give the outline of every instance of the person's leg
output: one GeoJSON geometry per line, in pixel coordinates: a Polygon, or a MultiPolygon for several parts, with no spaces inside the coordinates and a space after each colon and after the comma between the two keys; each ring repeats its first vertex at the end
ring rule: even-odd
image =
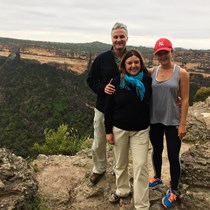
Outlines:
{"type": "Polygon", "coordinates": [[[168,157],[170,165],[171,186],[172,189],[176,191],[177,191],[180,177],[181,170],[180,161],[180,154],[181,144],[181,140],[178,136],[178,129],[175,127],[177,126],[165,126],[165,130],[167,146],[168,157]]]}
{"type": "Polygon", "coordinates": [[[106,136],[104,122],[104,114],[98,110],[96,109],[95,108],[94,125],[94,138],[92,146],[92,157],[94,166],[93,169],[93,173],[102,174],[106,171],[107,164],[106,151],[106,136]]]}
{"type": "Polygon", "coordinates": [[[150,205],[149,200],[149,190],[148,181],[149,177],[148,162],[148,155],[149,135],[149,128],[138,132],[130,132],[130,145],[133,161],[133,174],[134,182],[133,186],[134,194],[134,206],[136,210],[149,210],[150,205]]]}
{"type": "Polygon", "coordinates": [[[129,132],[127,131],[125,131],[116,127],[113,127],[113,132],[115,140],[115,143],[113,147],[114,151],[115,161],[115,169],[116,183],[117,191],[116,189],[116,194],[121,197],[125,197],[129,195],[131,190],[130,191],[130,186],[128,174],[129,151],[129,132]]]}
{"type": "Polygon", "coordinates": [[[159,124],[151,124],[150,127],[150,140],[153,147],[152,158],[153,167],[156,179],[157,178],[161,178],[162,159],[163,145],[164,131],[164,127],[163,125],[158,123],[159,124]]]}

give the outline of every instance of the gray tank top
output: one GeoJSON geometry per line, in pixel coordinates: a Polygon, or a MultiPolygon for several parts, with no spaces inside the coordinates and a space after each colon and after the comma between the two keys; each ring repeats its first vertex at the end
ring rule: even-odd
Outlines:
{"type": "Polygon", "coordinates": [[[151,111],[150,115],[151,124],[160,123],[161,123],[167,126],[171,125],[176,126],[178,126],[180,121],[180,108],[177,104],[177,101],[179,89],[180,72],[180,68],[177,64],[176,66],[175,64],[173,72],[171,76],[168,80],[162,81],[161,82],[156,80],[157,76],[157,73],[159,69],[159,66],[155,68],[152,74],[152,88],[151,107],[151,111]]]}

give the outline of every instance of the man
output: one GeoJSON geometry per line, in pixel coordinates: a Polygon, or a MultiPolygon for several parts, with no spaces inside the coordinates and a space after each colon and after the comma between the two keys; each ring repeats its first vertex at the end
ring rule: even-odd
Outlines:
{"type": "Polygon", "coordinates": [[[112,47],[111,49],[97,56],[92,65],[90,71],[88,75],[87,82],[90,88],[97,94],[97,98],[95,111],[94,122],[94,138],[92,148],[92,156],[94,167],[91,175],[90,180],[93,184],[97,184],[98,182],[103,176],[106,171],[107,164],[106,151],[106,136],[104,122],[104,110],[106,94],[111,94],[115,91],[115,87],[109,83],[115,76],[119,74],[118,65],[120,64],[120,60],[126,50],[126,44],[128,40],[128,34],[126,25],[119,23],[115,23],[111,31],[112,47]]]}

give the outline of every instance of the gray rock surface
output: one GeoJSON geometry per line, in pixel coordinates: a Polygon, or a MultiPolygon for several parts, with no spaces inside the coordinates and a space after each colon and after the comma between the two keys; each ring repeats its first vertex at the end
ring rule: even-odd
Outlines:
{"type": "Polygon", "coordinates": [[[195,143],[199,141],[210,141],[210,97],[209,97],[203,102],[198,102],[193,104],[193,106],[189,107],[189,109],[187,121],[187,134],[185,138],[184,139],[188,141],[195,142],[195,143]]]}
{"type": "Polygon", "coordinates": [[[28,164],[26,160],[13,154],[8,150],[0,148],[0,210],[14,210],[12,209],[30,210],[32,201],[37,191],[37,183],[34,177],[34,171],[28,164]]]}
{"type": "Polygon", "coordinates": [[[185,205],[187,210],[188,209],[196,209],[194,210],[202,209],[206,209],[204,210],[210,209],[210,153],[210,142],[204,143],[206,144],[200,145],[198,144],[190,148],[188,152],[184,153],[182,156],[182,173],[181,177],[182,189],[182,201],[185,205]]]}

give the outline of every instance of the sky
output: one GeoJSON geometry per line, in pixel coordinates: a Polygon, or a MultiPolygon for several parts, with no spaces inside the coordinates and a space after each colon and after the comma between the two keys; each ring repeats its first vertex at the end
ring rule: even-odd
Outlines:
{"type": "Polygon", "coordinates": [[[0,0],[0,37],[4,37],[29,40],[71,43],[84,43],[96,41],[111,44],[111,28],[117,22],[125,23],[128,29],[128,45],[138,46],[153,47],[155,43],[159,38],[164,37],[170,39],[174,47],[180,47],[188,49],[210,49],[210,0],[118,0],[0,0]]]}

